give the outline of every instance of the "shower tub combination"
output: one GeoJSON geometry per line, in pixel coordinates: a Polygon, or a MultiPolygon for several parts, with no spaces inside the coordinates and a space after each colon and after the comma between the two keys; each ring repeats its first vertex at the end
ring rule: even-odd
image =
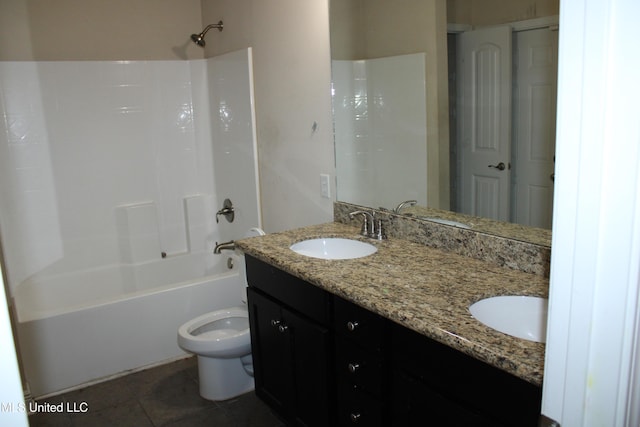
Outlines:
{"type": "Polygon", "coordinates": [[[249,48],[202,60],[184,61],[90,61],[0,62],[1,115],[16,118],[11,129],[0,129],[0,159],[16,162],[0,169],[0,184],[9,197],[0,198],[3,245],[20,358],[32,395],[39,398],[188,355],[177,346],[177,330],[183,323],[205,313],[240,304],[244,281],[244,257],[228,251],[213,255],[213,243],[240,238],[247,229],[260,225],[253,91],[252,52],[249,48]],[[238,209],[235,221],[214,223],[218,202],[228,197],[238,209]],[[8,135],[21,142],[12,145],[8,135]],[[232,258],[234,267],[228,268],[227,259],[232,258]]]}
{"type": "Polygon", "coordinates": [[[210,253],[180,255],[136,265],[121,265],[74,273],[22,283],[14,296],[17,309],[19,346],[32,395],[40,397],[134,370],[181,358],[187,355],[176,344],[176,331],[181,324],[201,314],[222,308],[241,304],[241,293],[246,283],[243,269],[245,257],[235,254],[214,255],[210,253]],[[206,272],[206,276],[193,279],[195,272],[206,272]]]}

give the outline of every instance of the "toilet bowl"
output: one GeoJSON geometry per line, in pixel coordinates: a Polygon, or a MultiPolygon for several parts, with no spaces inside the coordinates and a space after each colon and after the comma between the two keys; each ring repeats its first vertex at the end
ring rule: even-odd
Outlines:
{"type": "Polygon", "coordinates": [[[251,353],[248,312],[246,307],[232,307],[219,310],[199,316],[182,325],[178,330],[178,344],[183,350],[197,355],[200,393],[203,398],[216,401],[229,399],[254,389],[253,372],[251,353]]]}

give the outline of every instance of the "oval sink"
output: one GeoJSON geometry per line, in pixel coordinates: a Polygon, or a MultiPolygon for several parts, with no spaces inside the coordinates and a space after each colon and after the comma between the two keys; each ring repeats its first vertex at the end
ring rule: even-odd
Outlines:
{"type": "Polygon", "coordinates": [[[441,224],[453,226],[460,228],[466,229],[470,229],[471,227],[467,224],[456,221],[439,218],[431,217],[424,217],[424,216],[419,218],[441,224]]]}
{"type": "Polygon", "coordinates": [[[299,254],[310,257],[330,260],[349,259],[364,257],[374,253],[378,250],[374,245],[364,242],[356,240],[341,238],[319,238],[302,241],[291,245],[290,249],[299,254]]]}
{"type": "Polygon", "coordinates": [[[474,318],[491,328],[509,335],[530,341],[541,342],[546,342],[546,332],[548,299],[539,297],[521,296],[498,296],[481,300],[469,306],[469,310],[474,318]]]}

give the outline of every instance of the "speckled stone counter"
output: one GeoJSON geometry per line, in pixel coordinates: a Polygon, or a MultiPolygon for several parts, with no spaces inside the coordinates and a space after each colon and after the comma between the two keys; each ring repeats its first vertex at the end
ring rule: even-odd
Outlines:
{"type": "Polygon", "coordinates": [[[467,215],[449,211],[419,206],[412,206],[403,210],[403,214],[428,220],[437,219],[443,219],[462,223],[468,225],[470,229],[479,232],[538,245],[551,247],[551,230],[521,225],[514,223],[497,221],[485,218],[467,215]]]}
{"type": "Polygon", "coordinates": [[[500,295],[513,295],[548,296],[548,280],[541,276],[514,270],[400,239],[377,241],[359,236],[359,228],[339,223],[329,223],[235,241],[237,247],[246,253],[413,330],[537,385],[542,383],[545,344],[527,341],[506,335],[485,326],[473,318],[468,310],[469,305],[484,298],[500,295]],[[377,246],[378,252],[363,258],[347,260],[325,260],[306,257],[292,251],[288,247],[295,242],[318,237],[343,237],[366,241],[377,246]]]}
{"type": "Polygon", "coordinates": [[[382,219],[388,236],[410,241],[427,246],[525,272],[549,277],[549,271],[551,252],[551,231],[500,222],[433,209],[420,208],[422,213],[431,217],[465,222],[473,227],[466,229],[439,223],[416,216],[398,215],[388,211],[384,211],[341,202],[334,202],[334,221],[355,226],[361,222],[361,218],[350,218],[349,213],[356,210],[375,211],[377,217],[382,219]]]}

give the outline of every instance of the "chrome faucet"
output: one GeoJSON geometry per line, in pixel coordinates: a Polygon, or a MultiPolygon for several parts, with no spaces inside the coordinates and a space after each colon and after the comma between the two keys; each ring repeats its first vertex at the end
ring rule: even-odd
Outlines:
{"type": "Polygon", "coordinates": [[[359,210],[349,213],[349,217],[353,219],[357,215],[363,215],[363,220],[360,234],[366,237],[373,238],[379,240],[383,240],[387,238],[384,229],[383,224],[381,219],[376,216],[374,211],[371,212],[359,210]]]}
{"type": "Polygon", "coordinates": [[[232,240],[227,242],[221,243],[216,242],[216,244],[213,253],[216,254],[221,254],[222,249],[223,250],[234,250],[236,249],[235,242],[232,240]]]}
{"type": "Polygon", "coordinates": [[[399,214],[403,208],[407,205],[413,206],[417,204],[417,200],[408,200],[400,203],[393,211],[394,213],[399,214]]]}

